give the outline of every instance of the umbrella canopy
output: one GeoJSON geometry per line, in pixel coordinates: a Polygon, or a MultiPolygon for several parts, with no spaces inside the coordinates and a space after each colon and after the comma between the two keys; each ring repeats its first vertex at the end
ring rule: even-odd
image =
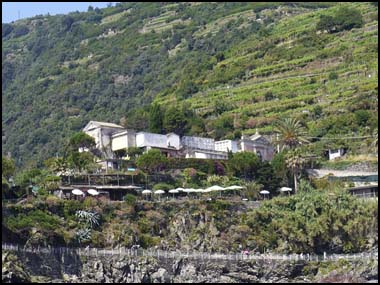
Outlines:
{"type": "Polygon", "coordinates": [[[163,194],[166,192],[162,190],[158,190],[153,193],[155,194],[163,194]]]}
{"type": "Polygon", "coordinates": [[[180,187],[178,188],[177,188],[174,190],[182,191],[185,189],[180,187]]]}
{"type": "Polygon", "coordinates": [[[150,194],[153,192],[151,190],[145,189],[147,190],[143,190],[142,193],[143,194],[150,194]]]}
{"type": "Polygon", "coordinates": [[[202,193],[203,192],[204,193],[208,193],[213,191],[209,189],[203,189],[202,193]]]}
{"type": "Polygon", "coordinates": [[[265,195],[270,193],[270,192],[266,190],[262,190],[261,192],[260,190],[260,194],[261,194],[265,195]]]}
{"type": "Polygon", "coordinates": [[[230,186],[225,188],[227,190],[235,190],[244,189],[244,187],[235,185],[230,186]]]}
{"type": "Polygon", "coordinates": [[[179,192],[180,191],[176,189],[172,189],[168,191],[169,193],[178,194],[179,192]]]}
{"type": "Polygon", "coordinates": [[[131,185],[129,185],[124,188],[128,189],[139,189],[142,187],[131,185]]]}
{"type": "Polygon", "coordinates": [[[280,191],[285,192],[293,191],[292,190],[292,188],[286,187],[282,187],[281,186],[280,191]]]}
{"type": "Polygon", "coordinates": [[[226,189],[222,187],[217,185],[214,185],[205,189],[213,191],[219,191],[224,190],[226,189]]]}
{"type": "Polygon", "coordinates": [[[93,189],[89,189],[88,191],[87,189],[87,193],[94,196],[99,195],[99,192],[97,190],[93,189]]]}
{"type": "Polygon", "coordinates": [[[182,191],[188,193],[195,192],[195,189],[191,188],[187,188],[189,189],[185,189],[182,191]]]}
{"type": "Polygon", "coordinates": [[[193,193],[194,192],[199,193],[203,193],[204,191],[204,189],[194,189],[193,193]]]}
{"type": "Polygon", "coordinates": [[[72,194],[80,196],[78,195],[84,195],[84,192],[79,189],[73,189],[72,192],[72,194]]]}

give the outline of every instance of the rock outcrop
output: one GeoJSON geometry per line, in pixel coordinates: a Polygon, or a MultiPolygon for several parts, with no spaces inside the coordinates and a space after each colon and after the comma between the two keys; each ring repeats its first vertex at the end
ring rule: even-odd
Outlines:
{"type": "Polygon", "coordinates": [[[27,282],[31,280],[38,280],[33,276],[45,276],[52,282],[87,283],[170,283],[174,282],[183,283],[256,283],[269,282],[274,283],[281,282],[327,282],[335,280],[367,283],[376,281],[378,278],[377,259],[349,261],[345,260],[337,262],[310,262],[302,260],[296,261],[253,260],[241,261],[222,260],[216,261],[191,260],[187,258],[161,258],[125,256],[118,255],[97,257],[75,256],[61,256],[49,254],[35,254],[11,253],[3,251],[3,282],[27,282]]]}

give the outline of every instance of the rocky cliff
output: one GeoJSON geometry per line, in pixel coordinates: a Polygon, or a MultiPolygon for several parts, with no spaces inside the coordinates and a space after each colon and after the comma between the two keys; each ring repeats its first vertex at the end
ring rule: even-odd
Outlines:
{"type": "Polygon", "coordinates": [[[148,257],[114,256],[90,258],[83,256],[64,254],[40,254],[2,251],[2,282],[12,283],[17,282],[51,282],[80,283],[85,282],[108,283],[170,283],[174,282],[187,283],[201,283],[205,282],[232,283],[293,282],[356,282],[371,283],[378,280],[378,264],[377,259],[350,261],[341,259],[337,262],[287,261],[252,260],[242,261],[233,261],[221,260],[216,262],[190,260],[186,258],[164,258],[160,259],[148,257]]]}

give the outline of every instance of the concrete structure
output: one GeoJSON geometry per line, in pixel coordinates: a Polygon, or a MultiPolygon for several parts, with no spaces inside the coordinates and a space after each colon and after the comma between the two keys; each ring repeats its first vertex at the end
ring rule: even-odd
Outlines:
{"type": "Polygon", "coordinates": [[[148,150],[152,148],[167,148],[168,144],[168,139],[166,135],[152,133],[146,132],[140,132],[136,134],[136,145],[137,147],[146,148],[146,150],[148,150]]]}
{"type": "Polygon", "coordinates": [[[228,159],[228,155],[227,152],[223,152],[211,150],[192,149],[188,149],[186,150],[185,151],[185,158],[191,158],[210,159],[228,159]]]}
{"type": "Polygon", "coordinates": [[[111,138],[112,142],[111,144],[112,146],[111,148],[113,152],[114,151],[125,149],[131,147],[135,147],[136,145],[136,134],[134,130],[128,130],[113,134],[111,138]]]}
{"type": "Polygon", "coordinates": [[[173,147],[178,150],[179,148],[180,150],[180,139],[179,135],[178,135],[174,133],[170,133],[166,135],[167,137],[167,147],[169,148],[173,147]]]}
{"type": "MultiPolygon", "coordinates": [[[[103,161],[99,161],[104,169],[115,168],[118,163],[104,160],[112,160],[116,158],[114,151],[123,150],[132,147],[137,147],[142,148],[146,151],[153,148],[158,149],[164,154],[169,157],[189,157],[211,159],[228,159],[227,154],[228,151],[235,153],[239,151],[248,151],[257,153],[263,160],[272,160],[274,153],[274,149],[268,140],[256,132],[256,134],[250,137],[242,137],[242,141],[224,140],[215,142],[213,138],[208,138],[192,136],[183,136],[181,139],[176,133],[170,133],[165,135],[146,132],[139,132],[137,133],[133,130],[126,129],[121,126],[116,124],[95,121],[91,121],[84,127],[83,131],[94,138],[97,150],[102,156],[103,161]]],[[[89,151],[84,148],[79,151],[89,151]]]]}
{"type": "Polygon", "coordinates": [[[255,153],[263,160],[267,161],[271,161],[273,158],[275,151],[275,150],[271,144],[268,139],[261,135],[256,130],[256,134],[249,137],[242,136],[239,146],[239,150],[242,151],[254,152],[255,153]]]}
{"type": "Polygon", "coordinates": [[[146,151],[153,149],[158,149],[162,153],[168,157],[176,157],[180,156],[178,151],[180,147],[180,140],[178,135],[171,133],[166,135],[144,132],[140,132],[136,134],[136,146],[142,148],[146,151]]]}
{"type": "Polygon", "coordinates": [[[186,148],[189,149],[194,149],[209,150],[214,151],[215,149],[215,143],[214,139],[208,138],[199,137],[191,136],[183,136],[181,139],[181,145],[186,148]]]}
{"type": "Polygon", "coordinates": [[[229,140],[223,140],[221,141],[216,141],[215,144],[215,150],[218,151],[225,152],[232,151],[232,153],[234,153],[238,152],[238,145],[237,141],[229,140]]]}
{"type": "Polygon", "coordinates": [[[371,185],[366,185],[354,187],[349,188],[348,191],[353,195],[364,198],[373,198],[378,197],[378,184],[375,184],[371,185]]]}
{"type": "Polygon", "coordinates": [[[341,148],[340,149],[336,149],[332,150],[330,149],[328,150],[328,154],[329,160],[333,160],[342,156],[345,154],[345,149],[341,148]]]}
{"type": "Polygon", "coordinates": [[[125,130],[122,126],[110,123],[101,122],[95,121],[91,121],[83,128],[83,132],[89,135],[95,139],[96,147],[106,158],[114,158],[114,155],[112,151],[111,146],[112,135],[116,133],[121,132],[125,130]]]}

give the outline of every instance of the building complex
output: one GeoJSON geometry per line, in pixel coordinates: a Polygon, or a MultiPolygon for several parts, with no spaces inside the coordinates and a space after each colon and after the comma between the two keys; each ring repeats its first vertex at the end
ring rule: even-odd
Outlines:
{"type": "Polygon", "coordinates": [[[202,158],[203,159],[228,159],[228,152],[234,153],[244,151],[254,152],[263,160],[269,161],[272,160],[275,150],[268,139],[256,131],[256,134],[251,136],[242,136],[241,140],[228,140],[216,141],[212,138],[208,138],[192,136],[180,136],[174,133],[163,134],[159,134],[147,132],[138,132],[128,129],[116,124],[96,121],[90,121],[82,130],[95,139],[96,149],[104,159],[98,163],[103,164],[104,168],[113,168],[117,167],[117,160],[116,152],[122,150],[132,147],[138,147],[145,151],[152,149],[157,149],[168,157],[202,158]]]}

